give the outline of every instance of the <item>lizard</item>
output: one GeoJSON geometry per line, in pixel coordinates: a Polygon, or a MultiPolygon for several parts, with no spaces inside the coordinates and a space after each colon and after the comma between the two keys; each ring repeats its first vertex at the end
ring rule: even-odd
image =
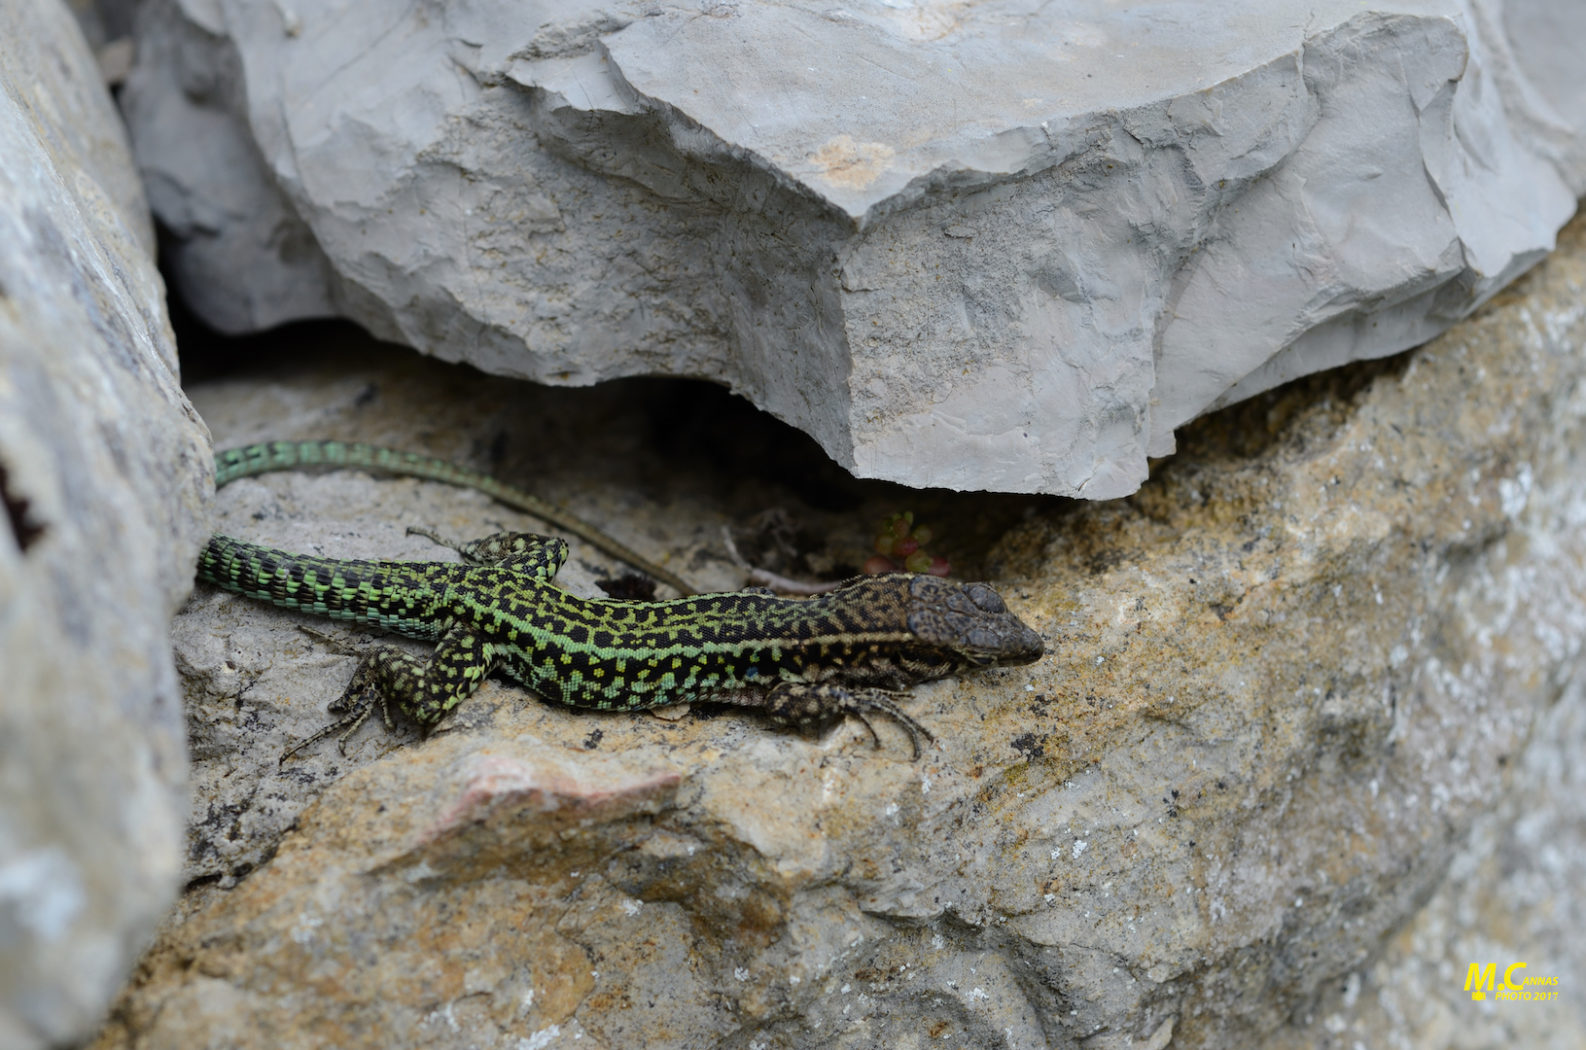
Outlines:
{"type": "MultiPolygon", "coordinates": [[[[577,597],[551,582],[569,554],[564,539],[511,531],[461,544],[412,528],[462,555],[461,563],[345,560],[284,552],[218,533],[210,539],[198,562],[197,579],[276,606],[388,630],[436,644],[426,658],[386,643],[364,654],[345,690],[328,708],[339,719],[291,748],[280,760],[340,730],[339,747],[378,709],[390,728],[392,706],[428,731],[497,670],[545,698],[578,708],[633,711],[704,700],[748,707],[786,727],[818,728],[852,715],[881,746],[871,716],[890,718],[908,734],[916,761],[931,733],[899,707],[895,698],[914,684],[982,667],[1029,663],[1043,656],[1044,640],[1014,614],[990,585],[901,572],[859,577],[817,597],[786,598],[761,590],[712,593],[651,602],[577,597]]],[[[477,489],[538,514],[538,499],[479,473],[422,456],[367,445],[327,441],[277,441],[218,452],[216,487],[241,477],[308,466],[347,466],[440,480],[477,489]]]]}

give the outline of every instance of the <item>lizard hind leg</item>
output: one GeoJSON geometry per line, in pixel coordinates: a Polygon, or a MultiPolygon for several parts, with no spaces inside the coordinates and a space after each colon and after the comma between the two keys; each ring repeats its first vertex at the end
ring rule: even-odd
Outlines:
{"type": "MultiPolygon", "coordinates": [[[[379,657],[378,651],[366,655],[341,695],[327,706],[329,714],[342,716],[310,735],[298,741],[282,752],[278,760],[279,766],[303,750],[336,733],[338,749],[345,758],[347,740],[364,724],[378,706],[388,731],[394,727],[387,698],[377,685],[374,666],[379,657]]],[[[403,656],[410,655],[393,650],[403,656]]]]}
{"type": "Polygon", "coordinates": [[[378,705],[387,728],[392,728],[391,705],[429,731],[454,707],[469,697],[497,663],[495,648],[475,627],[455,620],[444,629],[432,654],[424,658],[390,644],[378,645],[364,656],[342,694],[328,706],[329,713],[343,717],[289,748],[280,758],[281,762],[313,743],[339,731],[338,747],[345,756],[347,739],[363,725],[378,705]]]}
{"type": "Polygon", "coordinates": [[[882,715],[899,725],[909,737],[914,761],[919,758],[922,750],[921,741],[934,742],[935,738],[923,725],[903,711],[892,698],[900,694],[870,687],[850,688],[833,682],[783,682],[771,689],[757,704],[771,720],[780,724],[804,728],[819,728],[847,715],[856,718],[867,730],[875,747],[880,748],[880,739],[869,716],[882,715]]]}
{"type": "Polygon", "coordinates": [[[423,536],[444,547],[457,551],[467,563],[510,569],[530,575],[542,582],[550,582],[565,563],[569,555],[568,544],[560,538],[525,532],[501,532],[479,539],[460,543],[449,540],[426,528],[409,525],[407,533],[423,536]]]}

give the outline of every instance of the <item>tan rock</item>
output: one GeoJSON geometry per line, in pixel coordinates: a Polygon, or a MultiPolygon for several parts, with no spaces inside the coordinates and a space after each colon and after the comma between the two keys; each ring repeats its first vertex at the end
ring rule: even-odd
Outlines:
{"type": "MultiPolygon", "coordinates": [[[[1586,1027],[1577,996],[1494,1020],[1460,991],[1465,955],[1529,953],[1533,973],[1581,977],[1580,943],[1485,901],[1483,886],[1536,893],[1535,907],[1569,921],[1586,864],[1581,822],[1564,741],[1579,739],[1586,608],[1586,354],[1586,222],[1575,222],[1560,253],[1474,319],[1413,354],[1292,384],[1195,425],[1180,454],[1131,500],[1094,506],[923,495],[945,520],[1004,534],[981,561],[966,556],[1050,642],[1044,662],[916,689],[908,707],[941,741],[916,764],[897,740],[878,755],[851,726],[817,741],[770,732],[747,718],[596,718],[537,704],[491,684],[440,735],[394,751],[371,730],[342,761],[329,746],[279,773],[273,756],[339,689],[350,661],[316,662],[238,624],[296,622],[214,594],[198,597],[178,635],[194,692],[201,807],[232,812],[238,841],[228,854],[222,822],[197,822],[193,863],[207,874],[127,992],[97,1046],[368,1046],[1167,1047],[1354,1045],[1477,1046],[1482,1032],[1577,1046],[1586,1027]],[[1504,814],[1528,814],[1535,828],[1505,833],[1504,814]],[[1405,989],[1436,988],[1442,998],[1404,1003],[1405,989]],[[248,682],[225,694],[223,665],[248,682]]],[[[563,425],[548,402],[469,402],[427,365],[407,375],[366,371],[260,383],[277,425],[357,425],[359,376],[389,420],[421,417],[443,435],[466,414],[476,440],[563,425]]],[[[703,486],[684,456],[664,487],[643,488],[665,464],[620,454],[607,484],[638,484],[620,519],[669,550],[712,546],[713,516],[771,491],[754,478],[703,486]],[[684,524],[671,538],[648,532],[675,511],[684,524]]],[[[291,535],[304,510],[341,497],[355,523],[385,483],[333,475],[235,495],[251,535],[291,535]]],[[[225,434],[240,403],[199,391],[199,405],[225,434]]],[[[563,411],[618,431],[628,416],[599,417],[597,399],[563,411]]],[[[442,493],[454,515],[504,517],[442,493]]],[[[725,569],[700,553],[684,565],[707,576],[725,569]]],[[[547,444],[549,485],[567,477],[547,444]]],[[[406,512],[384,509],[393,541],[406,512]]]]}

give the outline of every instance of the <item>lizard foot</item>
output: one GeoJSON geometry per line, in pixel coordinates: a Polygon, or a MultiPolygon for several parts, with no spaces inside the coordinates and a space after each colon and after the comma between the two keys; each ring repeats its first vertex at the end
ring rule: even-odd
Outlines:
{"type": "Polygon", "coordinates": [[[872,720],[875,715],[883,716],[899,725],[909,737],[914,761],[922,754],[921,740],[934,744],[935,738],[925,727],[901,709],[893,698],[905,694],[871,687],[852,688],[833,683],[784,682],[776,686],[757,703],[774,722],[803,728],[827,725],[837,718],[852,716],[865,726],[875,748],[880,749],[881,743],[872,720]]]}

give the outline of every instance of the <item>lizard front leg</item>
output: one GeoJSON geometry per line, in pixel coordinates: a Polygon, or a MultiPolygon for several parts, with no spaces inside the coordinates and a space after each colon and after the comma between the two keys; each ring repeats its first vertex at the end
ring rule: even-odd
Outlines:
{"type": "Polygon", "coordinates": [[[443,631],[433,651],[426,659],[389,644],[376,646],[363,657],[342,695],[328,706],[329,713],[343,716],[285,751],[278,761],[284,762],[304,748],[340,730],[337,747],[345,755],[346,740],[370,717],[377,705],[388,728],[392,727],[391,705],[427,730],[433,728],[447,712],[469,697],[492,670],[498,659],[494,645],[472,625],[451,621],[443,631]]]}
{"type": "Polygon", "coordinates": [[[739,693],[720,696],[723,701],[757,708],[775,723],[802,729],[823,727],[838,719],[851,716],[864,725],[876,747],[880,748],[880,741],[869,716],[881,714],[897,723],[909,736],[915,760],[920,757],[921,741],[934,742],[934,736],[922,725],[903,711],[892,698],[903,694],[871,687],[850,687],[835,681],[819,682],[783,681],[761,694],[739,693]]]}

